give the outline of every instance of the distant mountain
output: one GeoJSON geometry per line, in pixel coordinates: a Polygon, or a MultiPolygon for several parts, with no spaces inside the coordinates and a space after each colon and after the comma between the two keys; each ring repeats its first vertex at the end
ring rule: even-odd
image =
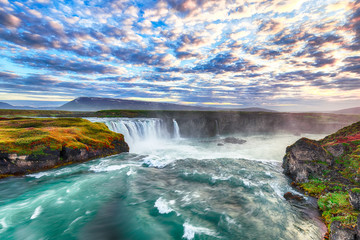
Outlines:
{"type": "Polygon", "coordinates": [[[81,111],[89,111],[110,110],[114,110],[118,109],[125,110],[163,110],[202,111],[249,111],[272,112],[276,112],[268,109],[260,108],[251,108],[235,109],[231,109],[208,107],[203,107],[191,106],[175,104],[168,103],[150,102],[142,101],[128,100],[108,98],[86,97],[79,97],[65,104],[58,108],[58,110],[81,111]]]}
{"type": "Polygon", "coordinates": [[[12,109],[15,107],[7,103],[1,102],[0,103],[0,109],[12,109]]]}
{"type": "Polygon", "coordinates": [[[114,110],[118,109],[125,110],[180,110],[199,111],[203,111],[210,109],[203,107],[190,106],[175,104],[165,103],[151,102],[130,100],[116,99],[108,98],[86,97],[79,97],[74,100],[67,103],[58,108],[59,110],[82,111],[114,110]]]}
{"type": "Polygon", "coordinates": [[[252,112],[277,112],[277,111],[269,109],[261,108],[254,107],[252,108],[245,108],[235,109],[231,109],[231,111],[237,111],[252,112]]]}
{"type": "Polygon", "coordinates": [[[14,106],[10,104],[2,102],[0,102],[0,109],[16,109],[20,110],[18,109],[25,110],[33,110],[38,108],[35,108],[27,106],[14,106]]]}
{"type": "Polygon", "coordinates": [[[335,111],[332,113],[341,114],[360,114],[360,107],[356,107],[354,108],[343,109],[341,110],[335,111]]]}
{"type": "Polygon", "coordinates": [[[40,107],[18,106],[14,106],[8,103],[0,102],[0,109],[11,109],[34,110],[57,110],[80,111],[89,111],[110,110],[114,110],[118,109],[125,110],[167,110],[194,111],[233,111],[256,112],[277,112],[269,109],[255,107],[251,108],[242,108],[234,109],[224,108],[208,107],[190,106],[177,104],[165,103],[152,102],[129,100],[118,99],[108,98],[86,97],[79,97],[59,107],[40,107]]]}

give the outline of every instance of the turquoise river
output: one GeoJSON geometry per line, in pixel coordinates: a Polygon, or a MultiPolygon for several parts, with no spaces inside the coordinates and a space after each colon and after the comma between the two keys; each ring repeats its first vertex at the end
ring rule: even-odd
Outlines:
{"type": "MultiPolygon", "coordinates": [[[[181,138],[181,130],[174,119],[174,132],[169,133],[159,119],[118,119],[89,119],[106,123],[111,130],[123,133],[130,146],[130,152],[20,177],[14,177],[0,180],[0,239],[28,240],[63,239],[105,240],[127,239],[131,240],[210,239],[232,239],[236,240],[263,239],[277,240],[282,239],[321,239],[323,228],[316,209],[310,198],[303,204],[287,202],[283,197],[284,192],[296,191],[290,187],[289,180],[282,173],[281,162],[286,148],[300,137],[288,134],[233,136],[247,140],[244,144],[221,143],[225,136],[197,139],[181,138]]],[[[323,136],[317,135],[301,135],[317,139],[323,136]]]]}

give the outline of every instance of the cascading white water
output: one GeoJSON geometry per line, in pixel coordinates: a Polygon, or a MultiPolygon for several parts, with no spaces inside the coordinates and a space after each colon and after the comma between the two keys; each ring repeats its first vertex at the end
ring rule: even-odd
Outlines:
{"type": "Polygon", "coordinates": [[[128,144],[132,153],[137,147],[144,147],[145,145],[149,146],[158,142],[164,139],[170,138],[171,134],[169,133],[165,124],[161,119],[151,118],[89,118],[88,120],[95,122],[102,122],[106,124],[110,130],[124,135],[125,140],[128,144]]]}
{"type": "Polygon", "coordinates": [[[177,139],[181,138],[180,137],[180,130],[178,124],[174,118],[173,120],[174,134],[174,138],[177,139]]]}

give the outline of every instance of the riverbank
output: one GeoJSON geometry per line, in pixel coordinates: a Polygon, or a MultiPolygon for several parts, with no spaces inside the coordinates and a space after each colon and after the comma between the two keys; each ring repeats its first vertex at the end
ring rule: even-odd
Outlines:
{"type": "Polygon", "coordinates": [[[330,234],[330,239],[334,240],[341,239],[357,239],[360,233],[358,225],[358,216],[360,212],[360,121],[338,131],[318,141],[302,138],[287,148],[283,163],[284,173],[294,180],[293,185],[303,190],[307,194],[318,198],[318,207],[322,212],[322,216],[324,221],[328,227],[330,234]]]}
{"type": "Polygon", "coordinates": [[[85,119],[73,118],[63,118],[59,119],[55,118],[0,118],[0,176],[1,178],[13,175],[20,175],[44,170],[74,163],[87,161],[96,158],[130,151],[126,143],[122,134],[112,132],[103,123],[93,123],[85,119]]]}

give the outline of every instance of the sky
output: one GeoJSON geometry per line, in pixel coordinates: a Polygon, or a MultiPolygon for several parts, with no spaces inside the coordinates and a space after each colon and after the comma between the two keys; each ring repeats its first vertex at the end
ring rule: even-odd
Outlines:
{"type": "Polygon", "coordinates": [[[0,101],[16,105],[57,106],[78,97],[103,97],[162,102],[202,106],[233,108],[258,107],[288,111],[315,111],[334,110],[360,106],[360,0],[179,0],[91,0],[86,1],[72,0],[32,0],[24,1],[0,0],[0,101]]]}

